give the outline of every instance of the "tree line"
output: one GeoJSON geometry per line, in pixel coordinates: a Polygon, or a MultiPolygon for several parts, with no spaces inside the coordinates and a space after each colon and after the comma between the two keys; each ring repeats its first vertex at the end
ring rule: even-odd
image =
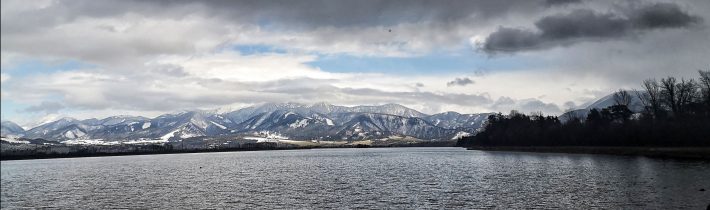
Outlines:
{"type": "Polygon", "coordinates": [[[620,90],[614,93],[614,105],[603,109],[592,109],[585,115],[575,116],[571,114],[562,122],[558,116],[545,116],[540,112],[527,115],[513,110],[508,116],[500,113],[489,116],[485,129],[474,136],[463,138],[457,142],[458,146],[470,147],[475,146],[633,146],[678,147],[710,146],[710,71],[699,71],[700,78],[696,79],[677,79],[673,77],[664,78],[660,80],[648,79],[642,82],[643,91],[632,91],[620,90]],[[629,109],[635,96],[643,107],[643,111],[635,113],[629,109]]]}

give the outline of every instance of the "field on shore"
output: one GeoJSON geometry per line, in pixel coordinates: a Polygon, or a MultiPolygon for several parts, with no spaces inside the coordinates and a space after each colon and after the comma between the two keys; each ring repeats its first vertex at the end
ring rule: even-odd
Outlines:
{"type": "Polygon", "coordinates": [[[449,147],[454,146],[456,142],[452,140],[446,141],[434,141],[404,138],[367,140],[335,141],[326,141],[308,140],[304,141],[281,139],[266,139],[256,140],[241,138],[220,138],[212,139],[195,138],[174,142],[135,144],[125,144],[121,143],[111,144],[70,144],[38,142],[33,143],[1,141],[0,154],[0,160],[34,159],[53,158],[80,157],[103,156],[136,155],[180,153],[218,152],[241,151],[268,150],[309,149],[316,148],[349,148],[372,147],[449,147]]]}

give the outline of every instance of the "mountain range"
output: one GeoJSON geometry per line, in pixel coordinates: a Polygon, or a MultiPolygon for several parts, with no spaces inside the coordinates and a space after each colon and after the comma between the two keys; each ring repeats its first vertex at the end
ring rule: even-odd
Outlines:
{"type": "Polygon", "coordinates": [[[428,115],[398,104],[389,104],[374,106],[340,106],[324,103],[308,104],[288,103],[268,103],[223,113],[212,111],[188,111],[161,115],[152,119],[143,117],[129,116],[114,116],[103,119],[93,119],[79,120],[65,117],[55,121],[45,123],[27,130],[12,122],[6,121],[2,122],[2,136],[15,136],[33,139],[38,138],[53,141],[88,139],[116,140],[147,139],[176,140],[197,137],[236,136],[248,136],[265,134],[275,134],[281,137],[297,140],[356,140],[386,138],[392,136],[407,136],[427,140],[446,140],[477,132],[484,124],[491,113],[465,114],[450,112],[428,115]]]}
{"type": "MultiPolygon", "coordinates": [[[[491,113],[465,114],[454,112],[447,112],[429,115],[398,104],[388,104],[373,106],[341,106],[324,103],[307,104],[291,103],[267,103],[226,112],[210,111],[187,111],[161,115],[152,119],[138,116],[114,116],[102,119],[93,119],[79,120],[65,117],[55,121],[47,122],[27,130],[10,121],[3,121],[0,135],[55,141],[97,139],[112,141],[143,139],[178,140],[194,137],[244,136],[260,136],[269,135],[296,140],[355,140],[388,138],[394,136],[406,136],[426,140],[447,140],[477,133],[484,125],[491,113]]],[[[613,93],[595,101],[584,108],[569,111],[559,116],[562,121],[577,118],[584,119],[591,109],[601,109],[614,105],[613,93]]],[[[629,108],[635,112],[640,112],[643,108],[638,98],[634,94],[629,108]]]]}

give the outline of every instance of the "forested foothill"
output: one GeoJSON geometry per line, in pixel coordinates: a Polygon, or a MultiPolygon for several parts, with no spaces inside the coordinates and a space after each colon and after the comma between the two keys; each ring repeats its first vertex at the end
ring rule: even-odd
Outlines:
{"type": "Polygon", "coordinates": [[[635,147],[710,147],[710,71],[700,71],[698,79],[677,79],[673,77],[664,78],[660,80],[648,79],[642,82],[643,90],[637,91],[620,90],[614,93],[615,105],[601,109],[592,109],[584,116],[565,116],[570,119],[563,120],[556,116],[545,116],[541,113],[533,113],[528,115],[514,111],[507,115],[499,113],[490,116],[486,126],[477,135],[464,138],[458,141],[457,145],[467,147],[520,147],[537,146],[541,147],[572,146],[635,147]],[[645,108],[639,113],[635,113],[629,109],[633,97],[637,97],[645,108]]]}

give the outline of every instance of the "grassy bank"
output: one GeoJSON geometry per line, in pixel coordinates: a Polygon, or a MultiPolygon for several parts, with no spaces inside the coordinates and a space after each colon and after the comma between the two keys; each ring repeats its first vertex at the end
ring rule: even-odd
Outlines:
{"type": "Polygon", "coordinates": [[[478,146],[466,147],[470,150],[495,151],[509,151],[528,152],[551,153],[569,153],[592,154],[624,155],[631,156],[643,156],[665,158],[676,158],[699,159],[706,159],[710,160],[710,147],[592,147],[570,146],[550,147],[528,146],[498,146],[492,147],[478,146]]]}
{"type": "Polygon", "coordinates": [[[285,140],[278,143],[270,142],[241,144],[237,147],[215,147],[211,148],[199,147],[194,147],[181,149],[180,144],[170,145],[143,145],[101,146],[97,145],[83,146],[39,146],[46,148],[22,150],[7,150],[6,148],[13,145],[2,143],[3,148],[0,157],[0,161],[11,160],[40,159],[90,157],[113,156],[143,155],[164,154],[197,153],[224,152],[251,151],[282,150],[318,149],[323,148],[352,148],[417,147],[453,147],[456,141],[440,141],[406,142],[370,141],[370,140],[350,142],[327,142],[295,141],[285,140]]]}

